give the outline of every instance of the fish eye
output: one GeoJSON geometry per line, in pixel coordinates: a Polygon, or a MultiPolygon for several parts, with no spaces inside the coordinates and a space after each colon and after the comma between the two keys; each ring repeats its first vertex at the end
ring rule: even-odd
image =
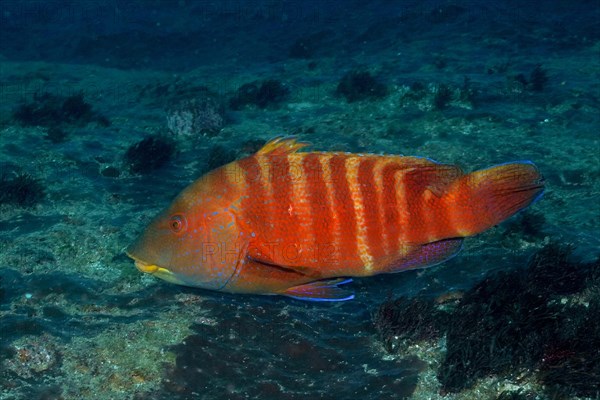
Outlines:
{"type": "Polygon", "coordinates": [[[176,214],[171,217],[169,223],[170,229],[175,233],[180,233],[186,230],[187,228],[187,221],[185,217],[181,214],[176,214]]]}

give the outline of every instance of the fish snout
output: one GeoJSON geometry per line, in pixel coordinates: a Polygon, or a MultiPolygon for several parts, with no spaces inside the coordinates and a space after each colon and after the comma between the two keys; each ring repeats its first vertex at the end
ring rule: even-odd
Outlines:
{"type": "Polygon", "coordinates": [[[134,260],[135,267],[141,272],[149,274],[153,276],[175,284],[185,285],[186,283],[178,276],[166,268],[164,268],[154,264],[147,263],[139,259],[134,256],[129,251],[125,251],[127,255],[134,260]]]}
{"type": "Polygon", "coordinates": [[[147,263],[141,260],[133,255],[131,250],[132,246],[131,246],[126,249],[125,250],[126,255],[131,258],[134,262],[135,267],[141,272],[145,273],[152,274],[159,270],[158,266],[153,264],[147,263]]]}

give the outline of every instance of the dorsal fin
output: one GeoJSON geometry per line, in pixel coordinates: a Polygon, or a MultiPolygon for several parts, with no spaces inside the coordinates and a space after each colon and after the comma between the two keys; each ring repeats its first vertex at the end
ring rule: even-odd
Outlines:
{"type": "Polygon", "coordinates": [[[309,145],[309,143],[303,142],[299,142],[295,137],[291,136],[280,136],[271,140],[264,145],[257,153],[259,155],[284,155],[294,153],[303,148],[309,145]]]}

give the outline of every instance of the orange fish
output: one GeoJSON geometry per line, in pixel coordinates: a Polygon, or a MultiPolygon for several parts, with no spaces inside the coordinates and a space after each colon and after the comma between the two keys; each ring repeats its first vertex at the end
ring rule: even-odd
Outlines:
{"type": "Polygon", "coordinates": [[[253,155],[218,168],[204,175],[181,192],[171,205],[154,219],[139,238],[126,251],[139,270],[178,284],[234,293],[277,294],[313,301],[340,301],[352,299],[353,294],[338,286],[350,281],[349,277],[362,277],[432,266],[452,257],[460,250],[463,238],[483,232],[531,204],[540,197],[544,189],[543,177],[532,162],[513,162],[466,174],[459,167],[416,157],[328,152],[297,152],[307,145],[292,138],[275,138],[253,155]]]}

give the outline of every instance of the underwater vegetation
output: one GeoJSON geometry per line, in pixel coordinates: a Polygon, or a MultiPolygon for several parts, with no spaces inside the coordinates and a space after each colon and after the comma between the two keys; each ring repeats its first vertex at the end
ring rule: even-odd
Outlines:
{"type": "Polygon", "coordinates": [[[433,108],[439,110],[446,108],[451,99],[453,94],[451,89],[446,84],[439,84],[435,89],[435,90],[432,102],[433,108]]]}
{"type": "Polygon", "coordinates": [[[539,381],[550,395],[573,396],[599,396],[600,373],[600,258],[591,263],[582,263],[571,260],[572,247],[549,244],[534,255],[526,267],[490,275],[466,292],[456,306],[448,309],[435,306],[433,300],[399,298],[385,302],[374,315],[374,323],[386,350],[393,353],[410,343],[437,338],[446,335],[446,353],[437,374],[444,391],[455,393],[474,386],[478,379],[490,376],[513,377],[527,375],[539,381]]]}
{"type": "Polygon", "coordinates": [[[284,85],[281,81],[274,79],[269,79],[262,81],[256,81],[249,83],[247,83],[239,87],[234,95],[229,99],[229,105],[232,110],[240,110],[246,106],[251,105],[261,108],[265,108],[279,104],[287,97],[290,92],[289,88],[284,85]]]}
{"type": "Polygon", "coordinates": [[[336,91],[337,94],[345,97],[348,103],[364,100],[382,98],[386,96],[388,91],[386,85],[378,81],[371,73],[367,71],[354,70],[347,73],[343,76],[338,84],[336,91]]]}
{"type": "Polygon", "coordinates": [[[541,65],[537,65],[530,73],[529,82],[529,86],[532,91],[540,92],[543,91],[549,79],[546,72],[541,65]]]}
{"type": "Polygon", "coordinates": [[[413,105],[424,111],[429,111],[431,110],[440,111],[452,106],[461,108],[470,109],[474,106],[476,92],[470,79],[465,77],[462,85],[458,85],[442,83],[431,83],[427,85],[419,81],[412,82],[406,89],[401,99],[401,106],[413,105]]]}
{"type": "Polygon", "coordinates": [[[44,197],[45,193],[44,188],[40,180],[32,177],[32,176],[26,173],[12,172],[14,173],[5,173],[0,176],[0,205],[5,204],[22,207],[30,207],[36,204],[44,197]]]}
{"type": "Polygon", "coordinates": [[[75,126],[84,126],[89,123],[94,122],[101,126],[105,127],[110,125],[110,120],[103,115],[93,110],[92,106],[86,102],[82,93],[79,93],[68,96],[61,96],[52,94],[47,92],[43,93],[38,92],[33,95],[33,101],[21,104],[13,110],[13,119],[23,126],[41,126],[47,128],[44,138],[55,144],[65,142],[68,137],[68,130],[75,126]]]}
{"type": "Polygon", "coordinates": [[[600,301],[597,296],[586,306],[581,305],[572,309],[571,313],[580,313],[569,317],[565,316],[564,327],[545,349],[538,375],[542,383],[546,385],[554,392],[567,397],[574,395],[585,396],[596,398],[600,397],[600,325],[599,321],[600,311],[600,301]]]}
{"type": "Polygon", "coordinates": [[[547,72],[540,63],[533,68],[528,77],[523,72],[509,78],[509,83],[510,89],[514,92],[522,92],[526,91],[533,92],[540,92],[544,91],[549,80],[547,72]]]}
{"type": "Polygon", "coordinates": [[[108,118],[96,112],[89,103],[85,101],[82,93],[74,94],[70,96],[61,96],[48,93],[38,93],[34,93],[33,101],[19,105],[13,112],[13,118],[19,123],[24,126],[32,126],[57,127],[66,124],[71,125],[82,126],[91,122],[95,122],[102,126],[107,126],[111,124],[108,118]]]}
{"type": "Polygon", "coordinates": [[[139,174],[146,174],[162,166],[168,162],[175,153],[175,145],[174,141],[166,137],[159,135],[151,135],[130,146],[127,150],[124,156],[124,160],[126,165],[132,173],[139,174]]]}
{"type": "Polygon", "coordinates": [[[406,297],[401,297],[394,300],[390,299],[381,305],[374,315],[375,324],[381,341],[388,352],[394,353],[401,347],[413,342],[426,341],[439,338],[443,332],[445,320],[445,313],[437,309],[435,303],[418,298],[410,299],[406,297]]]}
{"type": "Polygon", "coordinates": [[[504,391],[499,394],[496,398],[496,400],[534,400],[538,397],[532,392],[526,392],[522,390],[517,390],[513,391],[504,391]]]}

